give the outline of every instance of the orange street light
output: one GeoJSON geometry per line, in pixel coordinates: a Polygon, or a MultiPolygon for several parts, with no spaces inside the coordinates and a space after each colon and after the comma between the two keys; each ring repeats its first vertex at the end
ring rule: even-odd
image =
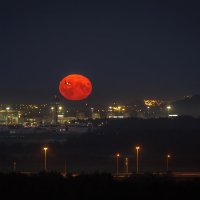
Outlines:
{"type": "Polygon", "coordinates": [[[169,160],[171,157],[171,155],[167,154],[166,159],[166,165],[167,163],[166,169],[168,173],[169,167],[169,160]]]}
{"type": "Polygon", "coordinates": [[[46,153],[48,149],[49,148],[45,147],[43,148],[44,152],[44,170],[46,171],[47,170],[46,161],[46,153]]]}
{"type": "Polygon", "coordinates": [[[119,160],[120,154],[118,152],[116,155],[116,171],[118,177],[119,171],[119,160]]]}
{"type": "Polygon", "coordinates": [[[139,154],[140,146],[136,146],[136,150],[137,162],[137,175],[139,172],[139,158],[138,160],[139,154]]]}

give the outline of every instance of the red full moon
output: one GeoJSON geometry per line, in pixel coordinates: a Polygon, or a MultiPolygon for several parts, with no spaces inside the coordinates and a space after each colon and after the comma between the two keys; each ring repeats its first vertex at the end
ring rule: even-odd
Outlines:
{"type": "Polygon", "coordinates": [[[90,80],[86,77],[82,75],[78,74],[72,74],[67,76],[62,79],[59,86],[59,90],[62,96],[67,99],[70,100],[81,100],[85,99],[91,94],[92,90],[92,84],[90,80]]]}

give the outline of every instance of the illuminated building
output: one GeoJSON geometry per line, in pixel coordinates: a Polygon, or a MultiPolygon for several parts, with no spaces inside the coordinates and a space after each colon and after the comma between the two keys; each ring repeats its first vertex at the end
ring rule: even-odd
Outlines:
{"type": "Polygon", "coordinates": [[[100,113],[98,112],[93,112],[91,117],[93,118],[91,119],[100,119],[101,117],[100,118],[100,113]]]}
{"type": "Polygon", "coordinates": [[[109,106],[108,112],[107,114],[107,118],[126,118],[130,117],[127,111],[126,106],[119,105],[115,105],[113,106],[109,106]]]}
{"type": "Polygon", "coordinates": [[[0,110],[0,124],[8,124],[6,125],[18,124],[19,122],[20,116],[21,118],[21,113],[19,111],[10,109],[8,106],[6,109],[2,110],[0,110]]]}
{"type": "Polygon", "coordinates": [[[101,118],[99,110],[95,111],[94,108],[91,108],[91,118],[95,120],[96,119],[100,119],[101,118]]]}
{"type": "Polygon", "coordinates": [[[52,118],[52,124],[56,124],[63,123],[62,121],[64,117],[63,108],[60,104],[60,103],[59,99],[57,95],[55,95],[53,101],[51,108],[52,118]]]}

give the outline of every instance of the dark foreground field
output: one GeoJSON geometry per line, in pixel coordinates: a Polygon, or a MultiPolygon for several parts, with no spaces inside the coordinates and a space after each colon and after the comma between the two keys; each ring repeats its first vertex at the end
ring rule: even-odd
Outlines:
{"type": "Polygon", "coordinates": [[[0,140],[0,172],[9,172],[13,170],[13,161],[16,161],[16,172],[37,172],[44,169],[44,154],[43,147],[48,145],[47,158],[47,169],[51,171],[64,171],[65,163],[67,172],[83,172],[92,173],[96,171],[116,173],[116,160],[115,156],[118,151],[120,153],[119,164],[119,173],[124,172],[124,161],[127,156],[129,160],[129,172],[136,172],[136,155],[135,146],[138,145],[142,147],[139,153],[139,160],[140,172],[157,172],[166,171],[166,155],[170,153],[169,170],[176,172],[199,172],[200,166],[200,118],[181,117],[173,119],[139,119],[135,118],[125,119],[112,119],[103,121],[104,126],[95,131],[86,133],[78,137],[74,136],[67,136],[65,140],[54,140],[51,135],[35,134],[34,137],[28,134],[22,138],[20,134],[0,134],[0,138],[7,138],[0,140]],[[38,138],[37,143],[35,138],[38,138]],[[40,138],[45,138],[46,140],[40,138]]]}
{"type": "Polygon", "coordinates": [[[102,173],[101,174],[97,173],[88,175],[84,174],[74,177],[69,175],[65,177],[55,172],[47,173],[40,172],[42,173],[29,175],[13,173],[0,175],[0,195],[5,199],[9,199],[12,197],[16,199],[54,199],[94,199],[152,199],[193,199],[198,196],[200,188],[200,179],[182,180],[176,180],[170,175],[161,176],[148,174],[144,175],[131,177],[123,180],[114,180],[110,174],[102,173]]]}

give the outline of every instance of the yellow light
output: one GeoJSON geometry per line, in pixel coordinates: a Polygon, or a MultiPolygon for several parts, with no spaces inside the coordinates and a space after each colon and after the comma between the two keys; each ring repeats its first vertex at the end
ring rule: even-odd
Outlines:
{"type": "Polygon", "coordinates": [[[145,105],[148,106],[160,106],[162,103],[162,101],[160,100],[149,99],[145,99],[144,102],[145,105]]]}
{"type": "Polygon", "coordinates": [[[54,107],[51,107],[51,110],[54,110],[54,107]]]}
{"type": "Polygon", "coordinates": [[[167,109],[170,110],[171,108],[171,106],[167,106],[167,109]]]}
{"type": "Polygon", "coordinates": [[[138,146],[136,146],[136,150],[139,150],[141,148],[138,146]]]}
{"type": "Polygon", "coordinates": [[[43,150],[46,151],[49,149],[46,147],[44,147],[43,150]]]}
{"type": "Polygon", "coordinates": [[[62,110],[62,106],[61,107],[60,105],[59,110],[62,110]]]}

